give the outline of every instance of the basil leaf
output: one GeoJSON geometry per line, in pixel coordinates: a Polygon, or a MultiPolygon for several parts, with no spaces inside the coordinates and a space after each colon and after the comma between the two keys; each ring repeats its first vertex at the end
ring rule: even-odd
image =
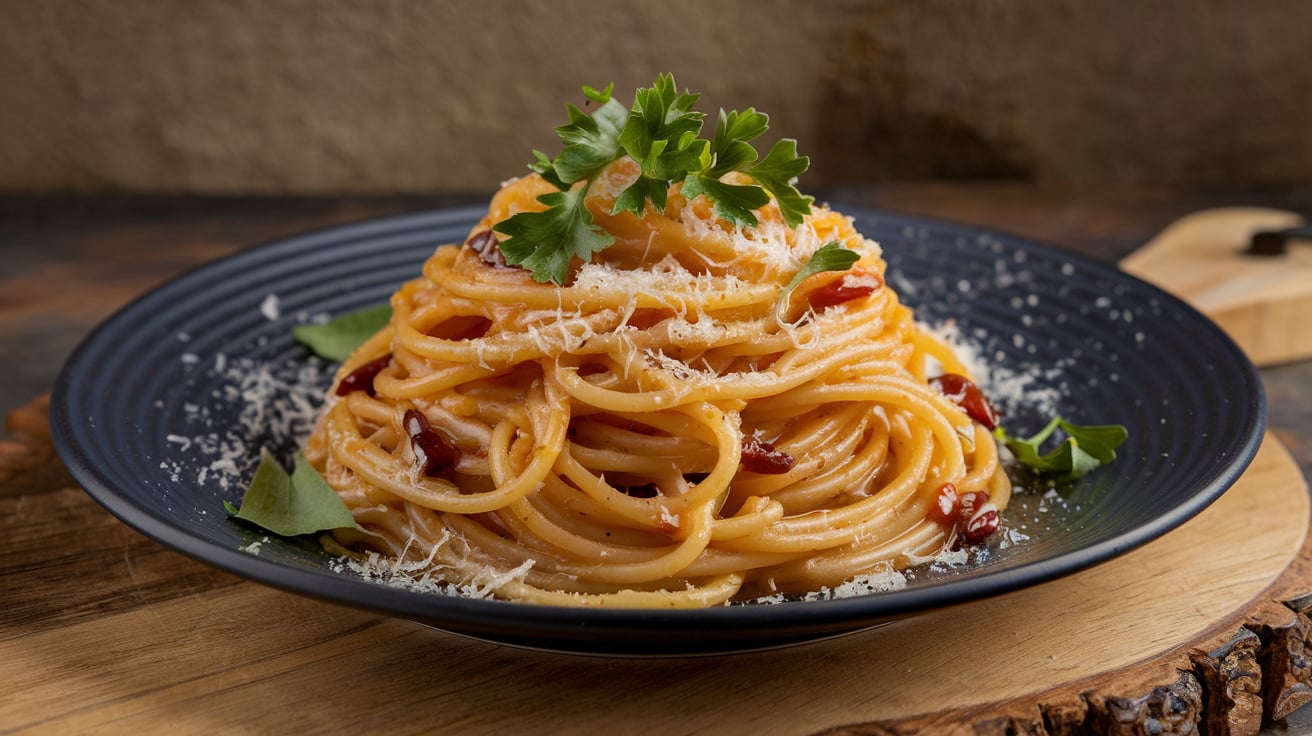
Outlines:
{"type": "Polygon", "coordinates": [[[343,314],[322,325],[296,325],[292,330],[294,338],[320,357],[333,362],[342,362],[353,353],[356,348],[389,323],[392,312],[390,305],[383,304],[343,314]]]}
{"type": "Polygon", "coordinates": [[[234,516],[282,536],[294,536],[347,527],[355,527],[356,523],[345,503],[299,452],[296,456],[294,470],[290,475],[266,449],[262,449],[260,461],[238,508],[225,501],[225,508],[234,516]]]}

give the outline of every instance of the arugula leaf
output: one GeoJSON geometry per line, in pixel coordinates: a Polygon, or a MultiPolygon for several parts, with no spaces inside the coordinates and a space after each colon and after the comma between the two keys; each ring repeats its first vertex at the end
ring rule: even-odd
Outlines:
{"type": "Polygon", "coordinates": [[[320,357],[333,362],[343,362],[361,344],[389,323],[392,312],[390,305],[382,304],[343,314],[324,324],[316,325],[296,325],[292,330],[294,338],[320,357]]]}
{"type": "Polygon", "coordinates": [[[568,275],[571,258],[576,255],[586,262],[595,253],[613,244],[614,237],[595,224],[583,201],[585,189],[575,189],[542,195],[537,199],[550,208],[540,212],[524,212],[495,224],[493,230],[511,236],[498,244],[507,262],[530,269],[535,281],[563,283],[568,275]]]}
{"type": "Polygon", "coordinates": [[[639,166],[639,177],[615,199],[611,214],[628,212],[641,216],[648,205],[659,211],[665,208],[670,187],[681,182],[686,197],[706,196],[721,218],[741,227],[760,224],[754,212],[774,197],[790,227],[799,226],[814,200],[795,189],[796,180],[809,166],[809,158],[797,154],[793,139],[778,140],[763,159],[751,143],[768,129],[768,116],[749,108],[741,112],[720,110],[712,141],[700,138],[705,115],[692,109],[700,95],[679,91],[672,75],[664,72],[650,87],[636,89],[632,106],[627,110],[612,97],[613,83],[600,91],[585,85],[584,95],[600,106],[590,114],[568,104],[569,123],[555,129],[565,147],[554,159],[535,149],[529,168],[561,192],[539,196],[538,200],[549,207],[546,212],[521,212],[494,226],[497,231],[512,237],[498,244],[509,263],[530,269],[536,281],[563,283],[574,255],[586,260],[615,241],[595,224],[582,202],[595,179],[608,164],[626,154],[639,166]],[[748,175],[755,184],[729,184],[720,179],[734,172],[748,175]]]}
{"type": "Polygon", "coordinates": [[[781,324],[786,321],[786,312],[791,294],[800,284],[812,275],[828,271],[842,271],[848,269],[859,260],[860,256],[857,252],[842,247],[839,241],[835,240],[827,243],[815,251],[807,262],[782,289],[776,301],[776,317],[781,324]]]}
{"type": "Polygon", "coordinates": [[[230,514],[282,536],[294,536],[348,527],[356,527],[356,523],[346,505],[331,487],[305,459],[301,453],[297,453],[293,472],[289,474],[267,450],[262,448],[260,461],[238,509],[225,500],[224,505],[230,514]]]}
{"type": "Polygon", "coordinates": [[[1067,478],[1076,479],[1114,460],[1116,456],[1115,450],[1128,438],[1128,431],[1123,425],[1098,425],[1082,426],[1069,423],[1060,416],[1056,416],[1040,431],[1028,439],[1011,437],[1001,426],[994,430],[995,437],[1006,444],[1018,461],[1035,472],[1059,474],[1067,478]],[[1057,447],[1045,454],[1040,454],[1042,444],[1059,429],[1066,435],[1057,447]]]}

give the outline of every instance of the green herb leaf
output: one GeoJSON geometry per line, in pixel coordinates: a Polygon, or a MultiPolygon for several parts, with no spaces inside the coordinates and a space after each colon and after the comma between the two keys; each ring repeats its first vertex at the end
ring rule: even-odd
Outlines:
{"type": "Polygon", "coordinates": [[[752,107],[743,112],[721,110],[711,148],[714,158],[714,166],[709,169],[707,174],[716,178],[732,171],[743,171],[758,159],[759,155],[755,148],[748,143],[765,132],[768,127],[768,115],[756,112],[752,107]]]}
{"type": "Polygon", "coordinates": [[[345,503],[299,452],[296,456],[294,470],[290,475],[267,450],[262,449],[260,461],[238,509],[226,501],[224,506],[232,515],[283,536],[294,536],[347,527],[355,527],[356,523],[345,503]]]}
{"type": "Polygon", "coordinates": [[[583,204],[584,189],[572,189],[568,191],[549,193],[537,198],[550,209],[539,212],[524,212],[496,224],[493,229],[510,237],[498,244],[508,263],[531,269],[535,281],[563,283],[567,278],[572,257],[576,255],[586,262],[595,253],[609,246],[614,240],[613,236],[594,224],[591,214],[583,204]]]}
{"type": "Polygon", "coordinates": [[[292,331],[295,339],[320,357],[330,361],[341,362],[351,355],[361,344],[389,323],[392,312],[390,305],[383,304],[343,314],[322,325],[296,325],[292,331]]]}
{"type": "Polygon", "coordinates": [[[714,203],[715,210],[720,217],[741,226],[758,224],[758,220],[752,210],[768,204],[769,198],[764,190],[756,186],[727,184],[716,178],[695,174],[690,174],[684,179],[682,191],[689,199],[703,194],[714,203]]]}
{"type": "Polygon", "coordinates": [[[995,437],[1004,442],[1020,463],[1036,472],[1054,474],[1071,479],[1076,479],[1116,459],[1115,451],[1128,437],[1128,430],[1122,425],[1099,425],[1083,426],[1071,424],[1058,415],[1035,435],[1026,439],[1012,437],[1001,426],[994,430],[995,437]],[[1041,455],[1041,447],[1060,428],[1066,437],[1053,450],[1041,455]]]}
{"type": "Polygon", "coordinates": [[[562,181],[560,177],[556,174],[553,161],[544,153],[538,150],[534,150],[535,161],[529,165],[530,169],[541,176],[549,183],[558,189],[563,190],[568,189],[569,185],[562,181]]]}
{"type": "Polygon", "coordinates": [[[808,214],[814,198],[802,194],[794,185],[798,178],[809,166],[809,157],[796,155],[796,141],[791,139],[782,139],[775,144],[764,159],[745,170],[776,198],[786,222],[793,228],[801,223],[804,215],[808,214]]]}
{"type": "Polygon", "coordinates": [[[616,214],[622,211],[629,211],[640,216],[648,200],[656,210],[663,210],[666,206],[669,183],[665,181],[639,176],[616,200],[611,213],[616,214]]]}
{"type": "Polygon", "coordinates": [[[795,142],[788,138],[777,142],[763,160],[751,143],[768,129],[768,116],[753,109],[720,113],[712,141],[699,138],[705,115],[692,109],[700,95],[679,91],[672,75],[660,74],[651,87],[636,89],[632,106],[627,111],[612,96],[613,84],[600,91],[584,86],[585,97],[600,105],[591,115],[569,104],[569,123],[556,129],[565,147],[554,159],[537,150],[529,167],[562,193],[538,197],[551,208],[546,213],[518,213],[493,228],[512,237],[498,244],[509,263],[530,269],[536,281],[563,283],[574,255],[584,259],[613,243],[613,237],[596,227],[582,203],[595,178],[610,163],[625,154],[639,165],[639,176],[614,202],[611,213],[629,212],[641,216],[648,205],[659,211],[665,209],[669,187],[681,181],[686,197],[706,196],[721,217],[741,227],[759,224],[754,212],[775,197],[786,222],[795,228],[810,211],[813,198],[801,194],[794,186],[798,176],[809,166],[809,158],[797,155],[795,142]],[[755,184],[730,184],[720,180],[733,171],[753,177],[755,184]]]}
{"type": "Polygon", "coordinates": [[[588,85],[583,85],[583,91],[586,97],[591,100],[600,104],[604,104],[610,101],[614,86],[613,82],[607,85],[604,89],[599,91],[588,85]]]}
{"type": "Polygon", "coordinates": [[[571,120],[570,124],[557,128],[558,135],[566,145],[552,164],[560,183],[568,185],[583,179],[589,179],[620,155],[619,137],[628,115],[627,110],[615,100],[609,98],[597,111],[590,115],[571,105],[567,109],[571,120]]]}
{"type": "Polygon", "coordinates": [[[696,138],[702,126],[704,114],[690,110],[700,96],[689,92],[679,93],[672,74],[661,74],[652,87],[638,89],[635,93],[634,102],[619,138],[623,150],[641,166],[644,176],[670,181],[680,179],[689,171],[701,168],[708,142],[696,138]]]}
{"type": "Polygon", "coordinates": [[[704,116],[690,109],[700,96],[689,93],[678,93],[672,74],[661,74],[652,87],[637,90],[619,141],[622,148],[640,167],[640,176],[616,201],[612,212],[629,211],[640,216],[648,200],[657,210],[664,209],[668,185],[683,178],[690,171],[699,170],[706,165],[708,143],[697,138],[704,116]]]}
{"type": "Polygon", "coordinates": [[[776,317],[781,324],[786,321],[786,312],[791,293],[809,276],[828,271],[847,271],[861,256],[856,252],[842,247],[839,241],[834,240],[827,243],[815,251],[807,262],[782,289],[776,301],[776,317]]]}

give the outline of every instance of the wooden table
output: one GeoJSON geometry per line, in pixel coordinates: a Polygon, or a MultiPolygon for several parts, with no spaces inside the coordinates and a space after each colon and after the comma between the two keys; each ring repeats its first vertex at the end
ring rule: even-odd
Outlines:
{"type": "MultiPolygon", "coordinates": [[[[118,522],[78,490],[49,448],[43,400],[64,357],[94,325],[130,298],[188,268],[271,238],[366,217],[481,200],[476,197],[256,200],[212,198],[0,197],[0,411],[9,415],[8,436],[0,446],[0,733],[435,731],[553,732],[585,727],[612,733],[735,731],[802,733],[1078,733],[1077,727],[1131,733],[1168,721],[1173,696],[1216,706],[1224,693],[1235,695],[1228,711],[1239,733],[1258,721],[1243,715],[1245,685],[1264,682],[1291,707],[1312,698],[1312,672],[1303,657],[1309,620],[1271,596],[1312,591],[1312,575],[1299,559],[1272,589],[1257,585],[1245,610],[1203,633],[1191,631],[1171,647],[1089,680],[1032,684],[1044,698],[901,704],[899,718],[867,718],[857,705],[894,697],[898,683],[842,681],[869,671],[861,642],[748,656],[636,663],[535,653],[472,642],[411,624],[303,599],[233,578],[154,544],[118,522]],[[841,680],[850,699],[798,702],[789,693],[819,691],[841,680]],[[459,706],[489,692],[521,694],[477,711],[459,706]],[[1200,659],[1189,657],[1188,646],[1217,641],[1227,645],[1200,659]],[[722,704],[749,704],[754,718],[722,704]]],[[[1109,261],[1119,260],[1173,220],[1193,210],[1225,204],[1261,204],[1312,213],[1312,193],[1187,195],[1155,191],[1043,192],[1024,186],[927,184],[834,189],[828,200],[941,217],[1019,234],[1109,261]]],[[[1262,370],[1271,406],[1269,429],[1305,476],[1312,467],[1312,361],[1262,370]]],[[[906,660],[906,672],[935,661],[933,677],[952,679],[953,656],[906,660]]],[[[868,639],[895,662],[895,639],[868,639]]],[[[1294,724],[1303,714],[1276,714],[1294,724]]]]}

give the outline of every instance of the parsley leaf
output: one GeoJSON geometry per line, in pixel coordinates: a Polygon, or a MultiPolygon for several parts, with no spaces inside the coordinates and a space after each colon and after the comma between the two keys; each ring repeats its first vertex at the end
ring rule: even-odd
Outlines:
{"type": "Polygon", "coordinates": [[[611,235],[595,224],[583,201],[585,189],[577,188],[566,191],[549,193],[537,198],[550,209],[539,212],[524,212],[495,224],[493,230],[511,236],[498,244],[507,262],[530,269],[536,281],[563,283],[567,278],[572,257],[576,255],[586,262],[595,253],[609,246],[615,240],[611,235]]]}
{"type": "Polygon", "coordinates": [[[620,149],[619,136],[625,126],[628,113],[622,105],[613,99],[608,99],[597,111],[590,115],[571,105],[567,108],[571,123],[557,128],[557,134],[566,145],[551,165],[560,182],[552,183],[560,188],[559,183],[568,185],[595,176],[600,170],[619,156],[620,149]]]}
{"type": "Polygon", "coordinates": [[[1018,461],[1035,472],[1058,474],[1070,479],[1076,479],[1114,460],[1116,456],[1115,450],[1128,438],[1128,430],[1122,425],[1099,425],[1083,426],[1071,424],[1058,415],[1036,434],[1027,439],[1011,437],[1001,426],[994,430],[995,437],[1006,444],[1018,461]],[[1042,444],[1060,428],[1066,435],[1057,447],[1045,454],[1040,454],[1042,444]]]}
{"type": "Polygon", "coordinates": [[[282,536],[294,536],[348,527],[356,527],[356,523],[345,503],[299,452],[296,456],[293,472],[289,474],[266,449],[262,449],[260,461],[241,502],[240,509],[225,501],[224,505],[230,514],[282,536]]]}
{"type": "Polygon", "coordinates": [[[651,87],[636,89],[632,106],[627,110],[612,97],[613,83],[600,91],[585,85],[584,96],[600,106],[590,114],[568,105],[569,123],[555,129],[565,147],[554,159],[535,149],[529,168],[560,191],[537,197],[548,209],[544,212],[521,212],[494,226],[495,231],[512,236],[498,244],[508,263],[530,269],[536,282],[565,282],[573,256],[586,260],[614,242],[614,238],[595,224],[582,202],[596,177],[612,162],[626,155],[639,165],[639,176],[614,201],[611,214],[628,212],[641,216],[647,206],[664,210],[670,187],[681,182],[686,197],[706,196],[721,218],[741,227],[760,224],[754,212],[774,197],[788,226],[799,226],[814,200],[795,189],[797,178],[809,167],[809,158],[797,154],[795,140],[780,139],[762,159],[751,143],[768,129],[768,116],[753,110],[720,112],[712,140],[700,138],[705,115],[692,109],[700,95],[679,91],[671,73],[659,75],[651,87]],[[756,183],[726,183],[721,178],[734,172],[746,175],[756,183]]]}
{"type": "Polygon", "coordinates": [[[792,292],[804,281],[811,276],[822,272],[847,270],[860,259],[860,255],[856,252],[842,247],[839,241],[835,240],[827,243],[815,251],[807,262],[782,289],[776,301],[776,317],[781,324],[786,321],[786,312],[792,292]]]}
{"type": "Polygon", "coordinates": [[[342,362],[354,352],[362,343],[389,323],[392,313],[390,305],[382,304],[342,314],[324,324],[308,324],[295,326],[292,330],[295,339],[323,359],[335,362],[342,362]]]}
{"type": "Polygon", "coordinates": [[[728,172],[741,170],[745,166],[754,163],[759,156],[756,150],[748,142],[760,136],[768,127],[768,115],[756,112],[752,107],[743,112],[721,110],[711,147],[715,162],[708,172],[711,176],[718,177],[728,172]]]}
{"type": "Polygon", "coordinates": [[[740,226],[757,224],[757,220],[752,210],[768,203],[769,197],[761,187],[756,186],[727,184],[714,177],[690,173],[683,181],[682,193],[689,198],[704,195],[714,203],[715,209],[719,216],[740,226]]]}
{"type": "Polygon", "coordinates": [[[794,185],[798,178],[809,166],[809,157],[796,155],[796,141],[791,139],[782,139],[775,144],[764,159],[747,169],[748,173],[776,198],[786,222],[792,227],[799,225],[804,215],[808,213],[815,198],[801,194],[794,185]]]}
{"type": "Polygon", "coordinates": [[[706,164],[708,142],[697,137],[702,125],[704,114],[690,110],[699,98],[696,94],[678,92],[672,75],[662,73],[652,87],[637,90],[619,141],[625,153],[640,165],[640,176],[615,202],[612,212],[629,211],[640,216],[648,200],[658,210],[665,208],[668,186],[692,171],[702,169],[706,164]]]}

